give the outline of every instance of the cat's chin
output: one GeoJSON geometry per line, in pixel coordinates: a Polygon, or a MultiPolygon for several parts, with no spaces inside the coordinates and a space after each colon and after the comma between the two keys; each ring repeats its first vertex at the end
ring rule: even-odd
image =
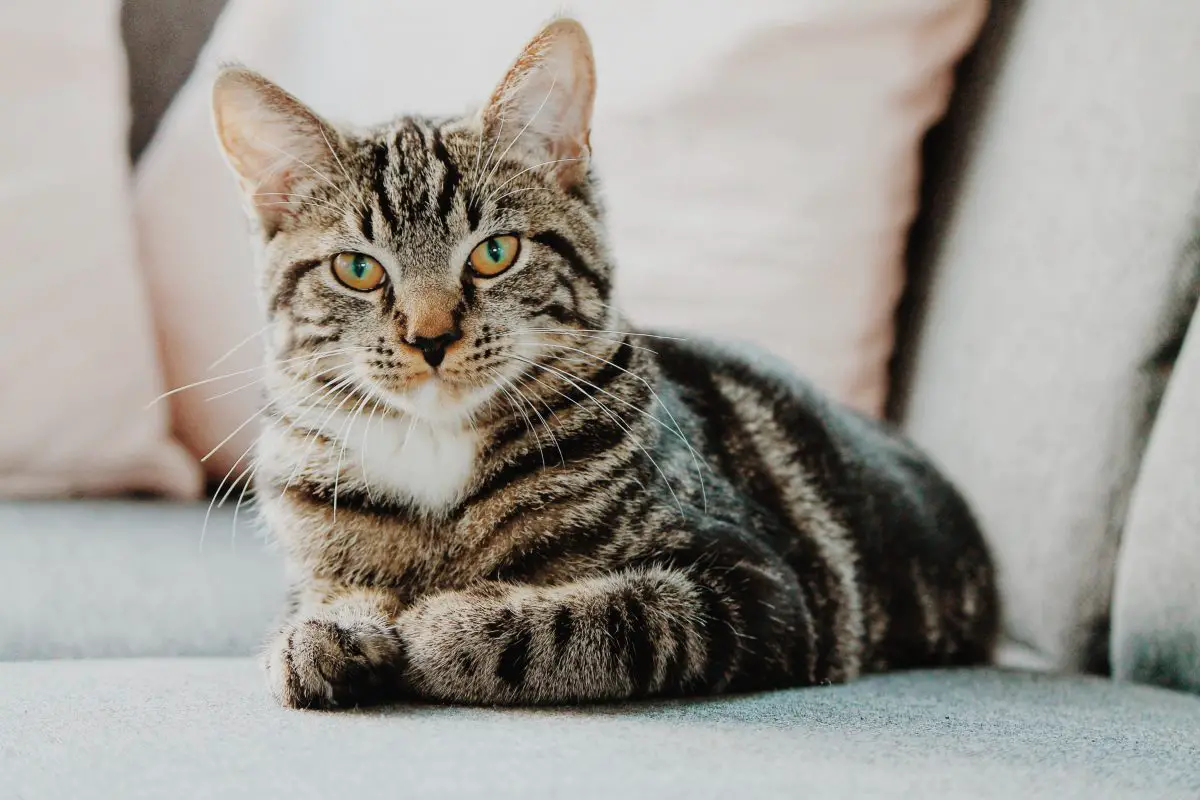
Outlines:
{"type": "Polygon", "coordinates": [[[429,423],[442,424],[464,423],[493,393],[492,387],[465,387],[437,379],[427,379],[411,389],[401,392],[378,390],[395,410],[429,423]]]}

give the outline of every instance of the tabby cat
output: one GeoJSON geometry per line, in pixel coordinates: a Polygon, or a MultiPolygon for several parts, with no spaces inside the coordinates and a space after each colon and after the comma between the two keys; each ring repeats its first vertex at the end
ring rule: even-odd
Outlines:
{"type": "Polygon", "coordinates": [[[366,131],[332,126],[269,80],[241,67],[225,67],[213,86],[217,136],[247,198],[269,320],[266,425],[257,448],[255,488],[268,527],[288,555],[294,582],[286,621],[269,642],[264,662],[271,691],[286,707],[327,708],[416,698],[487,704],[563,703],[740,691],[847,681],[868,671],[985,662],[993,646],[998,614],[993,571],[979,531],[961,497],[917,451],[883,427],[833,403],[758,352],[635,332],[609,304],[614,272],[588,146],[595,73],[590,43],[578,22],[557,18],[528,44],[479,114],[444,118],[407,117],[366,131]]]}

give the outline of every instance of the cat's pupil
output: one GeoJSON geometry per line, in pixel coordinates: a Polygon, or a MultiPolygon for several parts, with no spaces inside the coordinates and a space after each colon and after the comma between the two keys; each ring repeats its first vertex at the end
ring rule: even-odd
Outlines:
{"type": "Polygon", "coordinates": [[[352,270],[355,277],[361,279],[368,273],[369,266],[365,257],[361,255],[356,255],[352,265],[352,270]]]}
{"type": "Polygon", "coordinates": [[[490,239],[487,244],[487,253],[490,260],[497,263],[501,261],[503,254],[503,250],[502,246],[497,239],[490,239]]]}

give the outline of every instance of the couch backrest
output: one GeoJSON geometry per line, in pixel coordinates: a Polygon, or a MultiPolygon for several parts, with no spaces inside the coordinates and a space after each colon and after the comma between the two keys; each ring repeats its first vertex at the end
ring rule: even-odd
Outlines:
{"type": "Polygon", "coordinates": [[[938,458],[969,494],[1000,559],[1009,634],[1058,667],[1104,669],[1112,582],[1130,499],[1169,365],[1186,323],[1187,279],[1198,269],[1194,249],[1200,181],[1200,112],[1195,77],[1200,71],[1200,6],[1170,1],[1089,0],[1085,2],[996,3],[983,41],[964,71],[954,114],[931,141],[939,150],[913,249],[914,282],[910,290],[893,409],[909,434],[938,458]]]}

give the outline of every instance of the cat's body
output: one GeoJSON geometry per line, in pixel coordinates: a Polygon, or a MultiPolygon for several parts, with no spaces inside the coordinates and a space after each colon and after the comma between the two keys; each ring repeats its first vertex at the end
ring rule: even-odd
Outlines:
{"type": "Polygon", "coordinates": [[[998,613],[992,570],[982,539],[961,498],[915,450],[876,424],[829,402],[765,358],[722,347],[633,332],[609,305],[612,275],[585,141],[591,104],[591,53],[577,24],[558,20],[532,42],[480,117],[439,121],[411,117],[360,135],[340,133],[253,73],[227,71],[217,87],[217,128],[261,222],[265,292],[273,321],[269,421],[258,450],[257,489],[267,521],[294,567],[295,587],[288,619],[267,649],[271,690],[288,706],[329,706],[417,697],[482,703],[545,703],[713,692],[844,681],[870,670],[986,661],[995,637],[998,613]]]}

